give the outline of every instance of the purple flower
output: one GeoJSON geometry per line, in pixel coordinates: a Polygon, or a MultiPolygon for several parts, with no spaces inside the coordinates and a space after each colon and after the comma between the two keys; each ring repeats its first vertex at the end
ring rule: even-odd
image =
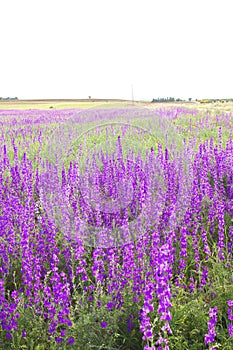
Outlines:
{"type": "Polygon", "coordinates": [[[134,323],[130,320],[134,317],[131,317],[133,315],[130,315],[130,319],[129,317],[127,320],[128,332],[129,334],[132,330],[134,326],[134,323]]]}
{"type": "Polygon", "coordinates": [[[217,315],[218,307],[214,307],[216,308],[210,308],[209,311],[209,316],[210,318],[208,324],[208,332],[209,333],[205,334],[205,345],[210,344],[208,343],[213,343],[216,335],[215,326],[217,322],[217,315]]]}
{"type": "Polygon", "coordinates": [[[146,344],[144,347],[144,350],[156,350],[155,346],[150,347],[150,346],[146,344]]]}
{"type": "Polygon", "coordinates": [[[109,311],[114,307],[114,303],[112,301],[107,304],[107,308],[109,311]]]}
{"type": "Polygon", "coordinates": [[[100,324],[103,329],[105,329],[107,327],[108,323],[109,322],[101,322],[100,324]]]}
{"type": "Polygon", "coordinates": [[[74,342],[75,341],[73,337],[69,337],[67,341],[68,345],[72,345],[74,342]]]}
{"type": "Polygon", "coordinates": [[[143,340],[144,340],[152,338],[153,334],[151,329],[147,329],[144,333],[144,335],[143,340]]]}
{"type": "MultiPolygon", "coordinates": [[[[228,314],[228,319],[231,321],[233,321],[233,300],[228,300],[227,305],[231,307],[232,308],[229,308],[227,312],[228,314]]],[[[233,326],[232,322],[228,324],[228,331],[229,337],[233,337],[233,326]]]]}
{"type": "Polygon", "coordinates": [[[133,299],[134,302],[137,303],[141,300],[136,296],[134,296],[133,299]]]}
{"type": "Polygon", "coordinates": [[[58,343],[60,343],[64,340],[60,337],[56,337],[56,342],[58,343]]]}
{"type": "Polygon", "coordinates": [[[64,337],[66,333],[66,330],[64,329],[63,328],[60,332],[61,337],[64,337]]]}
{"type": "Polygon", "coordinates": [[[11,294],[11,295],[13,299],[17,298],[18,294],[18,292],[17,291],[13,291],[11,294]]]}
{"type": "Polygon", "coordinates": [[[231,322],[229,325],[228,323],[228,331],[229,337],[233,337],[233,326],[231,322]]]}

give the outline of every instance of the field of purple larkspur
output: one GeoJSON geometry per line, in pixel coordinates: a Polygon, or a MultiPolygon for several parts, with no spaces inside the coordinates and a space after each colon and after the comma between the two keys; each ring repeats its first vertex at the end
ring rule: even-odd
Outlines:
{"type": "Polygon", "coordinates": [[[224,112],[219,114],[205,113],[180,107],[153,110],[133,107],[84,110],[0,110],[0,349],[79,349],[158,350],[165,349],[233,349],[233,285],[232,262],[233,230],[233,114],[224,112]],[[111,133],[111,144],[106,141],[111,133]]]}

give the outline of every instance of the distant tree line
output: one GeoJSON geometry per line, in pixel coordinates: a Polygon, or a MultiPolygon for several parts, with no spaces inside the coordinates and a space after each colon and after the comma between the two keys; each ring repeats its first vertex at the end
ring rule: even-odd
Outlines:
{"type": "Polygon", "coordinates": [[[18,97],[9,97],[3,98],[5,97],[0,97],[0,100],[18,100],[18,97]]]}
{"type": "MultiPolygon", "coordinates": [[[[178,102],[185,101],[179,98],[175,99],[174,97],[167,97],[165,98],[156,98],[158,99],[153,98],[152,103],[157,102],[162,102],[160,103],[169,102],[178,102]]],[[[191,100],[190,98],[189,100],[191,100]]]]}
{"type": "MultiPolygon", "coordinates": [[[[192,100],[192,98],[188,98],[188,100],[183,100],[179,98],[169,97],[165,98],[153,98],[152,103],[158,103],[175,102],[184,102],[188,101],[191,102],[192,100]]],[[[225,99],[197,99],[194,101],[201,103],[214,103],[219,102],[223,103],[228,102],[233,102],[233,98],[229,98],[225,99]]]]}

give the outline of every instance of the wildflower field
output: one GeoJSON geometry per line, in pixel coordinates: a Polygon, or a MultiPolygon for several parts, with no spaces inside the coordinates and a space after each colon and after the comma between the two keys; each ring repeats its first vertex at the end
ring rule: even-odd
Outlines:
{"type": "Polygon", "coordinates": [[[0,110],[0,349],[17,349],[44,350],[51,349],[154,350],[171,349],[178,350],[233,349],[233,271],[232,267],[233,225],[233,114],[229,111],[207,111],[176,106],[151,108],[136,106],[36,110],[0,110]]]}

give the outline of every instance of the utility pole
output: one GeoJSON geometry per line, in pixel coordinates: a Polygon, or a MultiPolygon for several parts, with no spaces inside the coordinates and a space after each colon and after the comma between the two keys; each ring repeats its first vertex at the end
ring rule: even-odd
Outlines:
{"type": "Polygon", "coordinates": [[[134,106],[134,95],[133,88],[133,84],[131,85],[132,97],[132,103],[134,106]]]}

